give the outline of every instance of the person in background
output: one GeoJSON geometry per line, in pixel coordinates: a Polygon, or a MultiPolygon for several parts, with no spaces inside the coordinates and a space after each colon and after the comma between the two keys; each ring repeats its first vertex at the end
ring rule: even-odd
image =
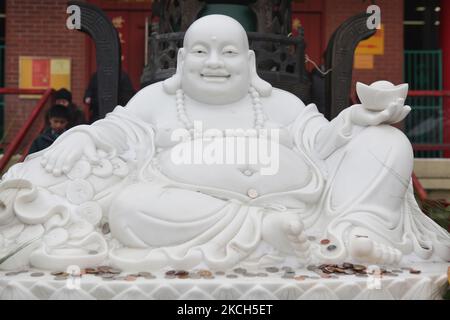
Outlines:
{"type": "MultiPolygon", "coordinates": [[[[90,113],[90,119],[89,123],[93,123],[100,118],[99,111],[98,98],[97,71],[91,77],[89,84],[85,92],[84,101],[89,107],[90,113]]],[[[136,92],[132,84],[131,80],[129,76],[126,72],[122,70],[121,72],[119,85],[118,104],[124,107],[128,102],[134,95],[136,92]]]]}
{"type": "Polygon", "coordinates": [[[71,118],[68,127],[69,128],[82,124],[85,124],[86,122],[85,116],[83,112],[77,105],[72,102],[72,95],[70,91],[65,88],[61,88],[55,92],[55,104],[64,106],[68,108],[70,113],[71,118]]]}
{"type": "Polygon", "coordinates": [[[28,154],[34,153],[42,150],[50,146],[62,133],[68,129],[71,118],[70,110],[64,105],[54,104],[49,110],[47,114],[49,125],[39,137],[34,140],[29,150],[28,154]]]}

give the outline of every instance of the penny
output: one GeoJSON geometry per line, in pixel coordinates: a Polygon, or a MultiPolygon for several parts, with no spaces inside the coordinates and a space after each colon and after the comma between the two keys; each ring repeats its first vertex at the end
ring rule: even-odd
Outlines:
{"type": "Polygon", "coordinates": [[[233,271],[236,273],[241,274],[245,273],[247,270],[243,268],[235,268],[233,271]]]}
{"type": "Polygon", "coordinates": [[[351,275],[355,274],[355,271],[351,269],[346,269],[345,272],[346,273],[344,274],[351,275]]]}
{"type": "Polygon", "coordinates": [[[122,271],[123,270],[112,268],[110,270],[109,268],[109,273],[116,275],[121,273],[122,271]]]}
{"type": "Polygon", "coordinates": [[[225,272],[223,271],[216,271],[215,274],[219,276],[221,276],[225,275],[225,272]]]}
{"type": "Polygon", "coordinates": [[[308,271],[314,271],[318,268],[314,265],[308,265],[307,268],[308,271]]]}
{"type": "Polygon", "coordinates": [[[142,277],[149,277],[153,275],[149,272],[142,272],[144,271],[138,273],[138,275],[142,277]]]}
{"type": "Polygon", "coordinates": [[[335,272],[340,273],[346,273],[346,270],[342,268],[338,268],[340,267],[336,268],[335,267],[335,272]]]}
{"type": "Polygon", "coordinates": [[[106,224],[103,224],[102,228],[102,232],[103,234],[107,234],[111,232],[110,231],[109,223],[104,223],[106,224]]]}
{"type": "Polygon", "coordinates": [[[346,263],[342,263],[344,264],[342,265],[344,269],[351,269],[355,266],[351,263],[344,262],[346,263]]]}
{"type": "Polygon", "coordinates": [[[412,269],[411,268],[409,272],[412,274],[419,274],[422,272],[420,270],[412,269]]]}
{"type": "Polygon", "coordinates": [[[185,274],[183,274],[176,276],[180,279],[188,279],[189,277],[189,273],[185,274]]]}
{"type": "Polygon", "coordinates": [[[326,267],[322,269],[323,272],[329,274],[333,273],[335,272],[335,268],[331,267],[326,267]]]}
{"type": "Polygon", "coordinates": [[[176,271],[177,270],[170,270],[166,272],[165,275],[175,275],[176,271]]]}
{"type": "Polygon", "coordinates": [[[233,279],[238,278],[238,275],[234,274],[227,274],[226,277],[227,278],[233,279]]]}
{"type": "Polygon", "coordinates": [[[125,281],[130,281],[128,282],[136,281],[137,278],[133,276],[126,276],[125,279],[125,281]]]}
{"type": "MultiPolygon", "coordinates": [[[[94,274],[98,273],[98,270],[94,268],[86,268],[85,270],[86,274],[94,274]]],[[[59,274],[55,274],[53,275],[57,275],[59,274]]]]}
{"type": "Polygon", "coordinates": [[[66,272],[60,271],[54,271],[50,273],[52,276],[57,276],[62,275],[66,272]]]}
{"type": "Polygon", "coordinates": [[[275,267],[268,267],[264,269],[266,270],[265,271],[269,272],[270,273],[275,273],[279,272],[279,268],[275,267]]]}
{"type": "Polygon", "coordinates": [[[353,268],[355,271],[361,271],[366,270],[366,267],[362,265],[354,265],[353,268]]]}
{"type": "Polygon", "coordinates": [[[178,270],[180,271],[176,271],[175,275],[178,276],[185,276],[189,275],[189,272],[182,270],[178,270]]]}
{"type": "Polygon", "coordinates": [[[260,272],[256,274],[256,276],[261,277],[267,277],[268,275],[269,274],[262,272],[260,272]]]}
{"type": "Polygon", "coordinates": [[[293,278],[298,281],[302,281],[306,279],[304,276],[297,276],[293,278]]]}
{"type": "Polygon", "coordinates": [[[330,242],[330,240],[328,239],[322,239],[320,242],[320,244],[325,245],[329,244],[330,242]]]}
{"type": "Polygon", "coordinates": [[[211,271],[207,270],[200,270],[198,273],[200,276],[205,278],[207,277],[211,277],[213,276],[211,271]]]}
{"type": "Polygon", "coordinates": [[[33,272],[35,273],[31,273],[30,276],[33,277],[41,277],[45,275],[43,272],[33,272]]]}
{"type": "Polygon", "coordinates": [[[335,245],[329,245],[327,248],[328,251],[333,251],[338,247],[335,245]]]}

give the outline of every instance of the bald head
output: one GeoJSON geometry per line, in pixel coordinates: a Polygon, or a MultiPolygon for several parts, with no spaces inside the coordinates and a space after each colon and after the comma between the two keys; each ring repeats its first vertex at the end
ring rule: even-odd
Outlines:
{"type": "Polygon", "coordinates": [[[192,42],[198,40],[200,37],[204,42],[216,41],[221,38],[229,38],[231,36],[237,41],[241,42],[244,49],[248,50],[249,48],[247,34],[245,30],[239,22],[229,16],[213,14],[205,16],[195,21],[186,31],[183,44],[184,48],[189,48],[192,44],[192,42]]]}

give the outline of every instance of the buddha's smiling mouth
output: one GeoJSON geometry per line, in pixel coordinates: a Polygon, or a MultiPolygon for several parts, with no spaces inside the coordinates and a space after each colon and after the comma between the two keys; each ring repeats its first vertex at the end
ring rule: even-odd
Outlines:
{"type": "Polygon", "coordinates": [[[204,81],[217,82],[223,82],[229,79],[232,76],[229,74],[219,74],[201,73],[200,75],[202,79],[206,80],[204,81]]]}

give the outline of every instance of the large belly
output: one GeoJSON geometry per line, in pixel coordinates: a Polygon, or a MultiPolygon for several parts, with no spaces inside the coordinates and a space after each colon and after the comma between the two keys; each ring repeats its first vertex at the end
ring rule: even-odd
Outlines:
{"type": "MultiPolygon", "coordinates": [[[[216,152],[208,152],[207,148],[201,148],[190,141],[158,153],[158,160],[161,172],[169,178],[178,182],[205,187],[210,187],[237,192],[251,197],[256,196],[299,189],[305,187],[311,180],[312,175],[311,170],[303,158],[294,151],[280,144],[270,150],[262,151],[260,146],[257,155],[265,154],[265,156],[248,156],[255,153],[254,146],[246,145],[246,156],[238,158],[236,151],[233,157],[226,157],[229,152],[225,151],[223,156],[218,156],[216,152]],[[190,161],[186,161],[190,156],[185,154],[180,158],[181,145],[184,151],[191,150],[190,161]]],[[[230,139],[224,138],[225,144],[230,139]]]]}

